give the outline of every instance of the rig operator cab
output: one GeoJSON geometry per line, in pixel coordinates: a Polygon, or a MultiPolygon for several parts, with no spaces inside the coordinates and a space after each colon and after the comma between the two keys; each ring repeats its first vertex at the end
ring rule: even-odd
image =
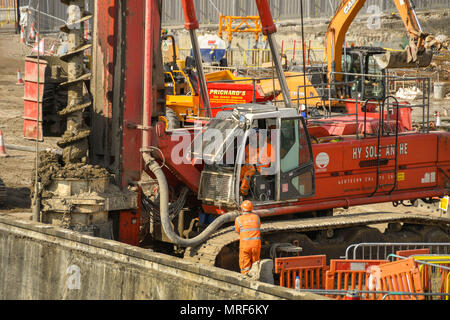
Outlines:
{"type": "Polygon", "coordinates": [[[205,204],[209,204],[226,209],[236,208],[245,200],[251,200],[256,206],[272,204],[314,196],[315,192],[314,173],[314,166],[311,143],[304,118],[299,115],[297,110],[293,108],[279,108],[273,105],[267,105],[245,104],[236,106],[234,110],[221,112],[208,124],[201,137],[197,136],[194,141],[193,154],[194,159],[202,158],[205,167],[202,172],[198,198],[205,204]],[[242,194],[243,172],[249,168],[253,169],[249,184],[249,190],[247,194],[242,194]],[[262,160],[263,156],[270,161],[262,160]],[[267,143],[271,148],[268,152],[267,143]],[[197,147],[201,145],[201,150],[197,147]]]}

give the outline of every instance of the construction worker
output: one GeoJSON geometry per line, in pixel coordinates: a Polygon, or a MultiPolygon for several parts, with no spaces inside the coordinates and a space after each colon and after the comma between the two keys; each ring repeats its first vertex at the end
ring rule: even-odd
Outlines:
{"type": "Polygon", "coordinates": [[[263,171],[263,167],[264,168],[268,169],[275,160],[275,152],[272,151],[271,138],[271,130],[268,130],[267,140],[264,146],[261,148],[252,144],[247,145],[245,151],[245,165],[242,166],[241,171],[241,184],[240,191],[243,196],[247,196],[249,192],[250,186],[250,181],[257,171],[261,174],[266,175],[270,172],[268,171],[263,171]]]}
{"type": "Polygon", "coordinates": [[[261,224],[259,216],[253,213],[253,205],[251,201],[245,200],[241,206],[242,214],[235,219],[235,230],[240,236],[239,264],[242,275],[248,274],[253,264],[260,260],[261,242],[260,228],[261,224]]]}

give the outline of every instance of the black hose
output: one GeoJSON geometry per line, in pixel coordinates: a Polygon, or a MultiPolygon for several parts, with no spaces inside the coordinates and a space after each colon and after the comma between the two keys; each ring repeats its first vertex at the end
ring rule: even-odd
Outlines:
{"type": "Polygon", "coordinates": [[[233,222],[240,213],[236,211],[233,211],[221,216],[216,219],[199,235],[191,239],[184,239],[176,234],[172,227],[169,215],[169,197],[167,180],[159,164],[148,154],[144,153],[143,156],[146,166],[155,176],[159,184],[160,200],[160,207],[161,221],[163,229],[168,238],[176,245],[183,247],[196,247],[204,242],[224,224],[229,222],[233,222]]]}

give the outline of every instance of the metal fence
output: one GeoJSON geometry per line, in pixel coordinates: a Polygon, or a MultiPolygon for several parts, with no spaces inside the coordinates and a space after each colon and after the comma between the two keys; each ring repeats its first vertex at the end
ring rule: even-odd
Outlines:
{"type": "MultiPolygon", "coordinates": [[[[251,0],[195,0],[195,5],[198,19],[202,23],[210,23],[217,24],[219,20],[218,14],[240,16],[257,15],[256,2],[251,0]]],[[[303,10],[305,18],[328,18],[333,16],[340,0],[307,0],[303,2],[303,10]]],[[[270,0],[270,5],[274,19],[278,20],[295,19],[300,17],[300,0],[270,0]]],[[[170,25],[182,24],[184,21],[181,1],[175,0],[163,0],[163,24],[170,25]]],[[[369,8],[376,6],[377,12],[391,12],[396,9],[393,0],[367,0],[365,5],[360,13],[368,13],[369,8]]],[[[442,9],[450,7],[450,0],[415,0],[416,10],[429,9],[442,9]]],[[[374,13],[371,9],[370,13],[374,13]]]]}
{"type": "MultiPolygon", "coordinates": [[[[219,14],[240,16],[257,15],[256,1],[250,0],[195,0],[195,5],[198,19],[202,23],[208,23],[217,24],[219,21],[219,14]]],[[[305,18],[328,18],[333,16],[340,0],[303,0],[305,18]]],[[[278,20],[295,19],[300,17],[300,0],[270,0],[270,5],[274,19],[278,20]]],[[[49,16],[56,18],[54,22],[45,22],[44,29],[55,30],[60,26],[60,19],[65,20],[67,7],[60,0],[40,0],[41,10],[47,18],[49,16]]],[[[163,23],[166,25],[176,25],[184,23],[183,11],[180,0],[163,0],[163,23]]],[[[414,2],[418,10],[425,9],[443,9],[450,8],[450,0],[415,0],[414,2]]],[[[366,14],[371,6],[376,6],[382,12],[391,12],[395,9],[393,0],[367,0],[365,5],[361,12],[366,14]]],[[[38,0],[19,0],[20,6],[29,6],[36,9],[38,0]]],[[[8,4],[15,1],[9,0],[0,0],[0,9],[3,3],[8,4]]],[[[91,11],[94,0],[87,0],[88,7],[91,11]]]]}
{"type": "MultiPolygon", "coordinates": [[[[40,7],[40,12],[41,32],[58,32],[59,28],[64,24],[67,18],[67,5],[63,4],[60,0],[19,0],[19,7],[28,6],[33,14],[34,21],[38,21],[38,3],[40,7]]],[[[87,11],[92,11],[92,5],[94,2],[94,0],[86,0],[87,7],[87,11]]],[[[7,0],[0,0],[0,4],[3,1],[9,1],[7,0]]]]}
{"type": "Polygon", "coordinates": [[[0,0],[0,27],[1,27],[6,24],[7,25],[13,25],[15,24],[17,20],[16,9],[16,0],[0,0]]]}

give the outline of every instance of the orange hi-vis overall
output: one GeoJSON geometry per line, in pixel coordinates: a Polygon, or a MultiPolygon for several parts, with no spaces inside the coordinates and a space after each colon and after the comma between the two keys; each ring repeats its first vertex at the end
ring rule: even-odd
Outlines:
{"type": "Polygon", "coordinates": [[[249,213],[245,213],[235,219],[235,228],[238,234],[240,234],[240,240],[239,263],[242,274],[246,274],[251,270],[252,264],[260,260],[261,240],[261,235],[260,230],[261,224],[259,216],[250,212],[249,213]]]}
{"type": "Polygon", "coordinates": [[[272,152],[272,148],[271,144],[267,142],[263,148],[252,148],[251,150],[249,144],[245,150],[245,161],[246,165],[243,165],[241,171],[241,186],[240,191],[242,195],[247,196],[250,188],[250,179],[257,171],[262,175],[262,168],[269,168],[271,164],[275,161],[275,153],[272,152]]]}

